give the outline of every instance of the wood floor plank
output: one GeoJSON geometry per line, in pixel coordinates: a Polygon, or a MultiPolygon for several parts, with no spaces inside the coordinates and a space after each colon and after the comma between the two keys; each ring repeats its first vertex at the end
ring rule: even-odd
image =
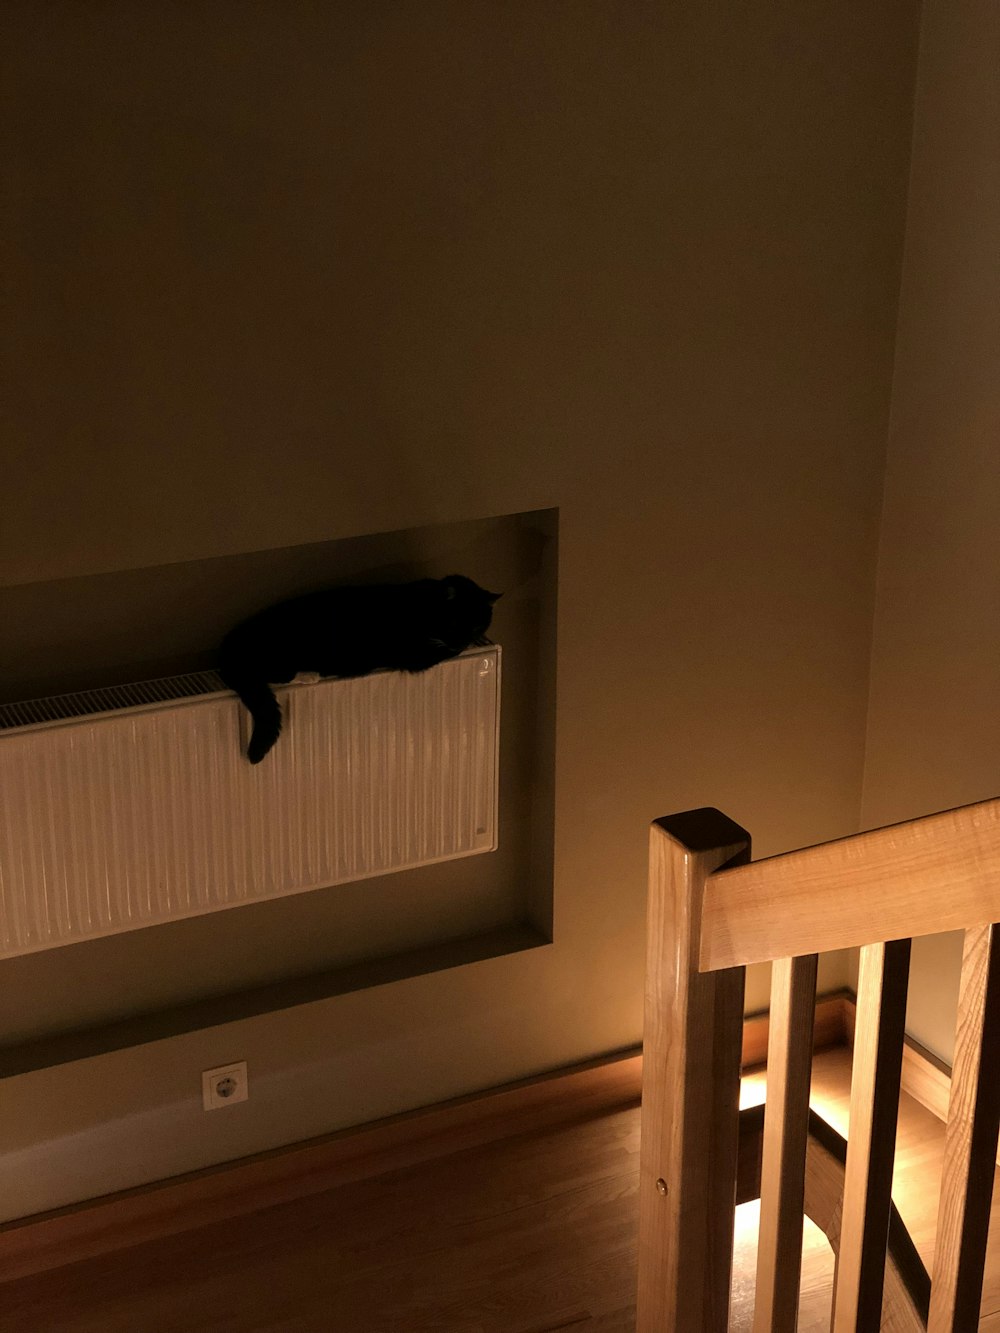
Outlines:
{"type": "MultiPolygon", "coordinates": [[[[362,1333],[633,1333],[636,1266],[639,1112],[630,1109],[566,1128],[474,1149],[189,1232],[0,1286],[0,1329],[8,1333],[362,1333]]],[[[897,1138],[894,1197],[926,1264],[932,1258],[944,1127],[930,1112],[904,1094],[897,1138]]],[[[799,1333],[816,1333],[828,1327],[833,1258],[822,1236],[807,1224],[803,1247],[799,1333]]],[[[832,1049],[815,1057],[811,1102],[842,1134],[848,1126],[850,1053],[832,1049]]],[[[756,1233],[752,1205],[743,1205],[737,1227],[731,1329],[736,1333],[751,1329],[756,1233]]],[[[981,1330],[1000,1333],[1000,1227],[990,1228],[981,1330]]],[[[763,1096],[763,1075],[745,1080],[745,1100],[763,1096]]]]}
{"type": "Polygon", "coordinates": [[[43,1329],[170,1332],[219,1328],[218,1309],[226,1309],[233,1329],[308,1329],[367,1330],[475,1329],[531,1333],[608,1313],[608,1301],[625,1308],[634,1296],[639,1117],[632,1111],[557,1133],[458,1154],[448,1159],[275,1208],[233,1224],[221,1224],[12,1284],[4,1292],[4,1333],[43,1329]],[[569,1240],[581,1234],[593,1240],[584,1249],[569,1240]]]}

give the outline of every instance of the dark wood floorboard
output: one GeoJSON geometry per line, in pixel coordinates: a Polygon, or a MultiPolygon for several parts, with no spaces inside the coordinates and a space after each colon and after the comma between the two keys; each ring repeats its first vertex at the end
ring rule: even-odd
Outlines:
{"type": "MultiPolygon", "coordinates": [[[[183,1234],[0,1286],[0,1330],[4,1333],[371,1333],[630,1333],[634,1330],[639,1126],[638,1110],[628,1110],[548,1133],[511,1139],[183,1234]]],[[[942,1126],[928,1111],[903,1096],[897,1155],[897,1203],[927,1261],[932,1259],[942,1126]]],[[[825,1240],[810,1224],[805,1238],[800,1333],[828,1328],[833,1260],[825,1240]]],[[[756,1205],[744,1205],[737,1222],[732,1330],[751,1329],[756,1205]]],[[[819,1054],[814,1065],[814,1105],[843,1131],[849,1097],[849,1057],[843,1050],[819,1054]]],[[[1000,1329],[1000,1239],[991,1235],[982,1329],[1000,1329]]]]}
{"type": "Polygon", "coordinates": [[[534,1138],[515,1139],[278,1207],[0,1287],[0,1327],[6,1333],[85,1333],[198,1333],[202,1330],[335,1330],[339,1333],[396,1333],[441,1330],[495,1333],[547,1333],[551,1330],[629,1328],[633,1321],[639,1116],[632,1110],[534,1138]]]}

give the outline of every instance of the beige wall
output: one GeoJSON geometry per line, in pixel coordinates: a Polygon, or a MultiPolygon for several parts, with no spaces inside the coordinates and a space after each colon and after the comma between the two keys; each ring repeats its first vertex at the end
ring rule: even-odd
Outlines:
{"type": "MultiPolygon", "coordinates": [[[[1000,118],[1000,8],[986,0],[925,0],[921,40],[913,154],[878,583],[862,822],[869,827],[1000,794],[1000,296],[1000,159],[996,150],[1000,118]]],[[[947,1059],[951,1056],[961,936],[946,936],[915,942],[908,1023],[911,1033],[947,1059]]]]}
{"type": "Polygon", "coordinates": [[[859,811],[875,558],[910,130],[916,3],[745,7],[586,3],[310,4],[8,5],[4,86],[14,197],[8,274],[21,310],[8,357],[16,390],[5,464],[4,581],[20,585],[555,506],[560,510],[554,944],[9,1080],[0,1103],[5,1217],[176,1172],[627,1046],[640,1038],[646,823],[666,811],[712,802],[753,830],[759,855],[853,831],[859,811]],[[241,1057],[251,1064],[251,1101],[219,1117],[200,1111],[199,1070],[241,1057]]]}

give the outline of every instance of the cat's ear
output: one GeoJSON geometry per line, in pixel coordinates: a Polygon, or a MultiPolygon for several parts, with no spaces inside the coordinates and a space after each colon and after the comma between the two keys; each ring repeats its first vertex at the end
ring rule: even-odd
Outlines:
{"type": "Polygon", "coordinates": [[[494,593],[484,589],[483,591],[490,602],[494,603],[502,597],[504,593],[494,593]]]}

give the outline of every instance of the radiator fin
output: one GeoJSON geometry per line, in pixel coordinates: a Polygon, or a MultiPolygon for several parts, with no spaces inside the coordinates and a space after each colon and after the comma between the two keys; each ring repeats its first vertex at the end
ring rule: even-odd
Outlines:
{"type": "Polygon", "coordinates": [[[215,672],[199,672],[121,686],[103,687],[41,699],[0,705],[0,731],[47,722],[101,714],[146,705],[155,706],[169,701],[202,696],[209,693],[225,691],[226,686],[215,672]]]}
{"type": "Polygon", "coordinates": [[[260,766],[251,766],[242,756],[248,727],[242,707],[211,673],[181,678],[174,694],[166,682],[127,688],[128,707],[117,691],[95,691],[46,701],[0,735],[0,958],[494,849],[496,843],[500,650],[495,646],[471,652],[419,675],[381,673],[358,680],[326,681],[279,690],[286,719],[282,738],[260,766]],[[115,711],[62,711],[96,697],[115,711]]]}

